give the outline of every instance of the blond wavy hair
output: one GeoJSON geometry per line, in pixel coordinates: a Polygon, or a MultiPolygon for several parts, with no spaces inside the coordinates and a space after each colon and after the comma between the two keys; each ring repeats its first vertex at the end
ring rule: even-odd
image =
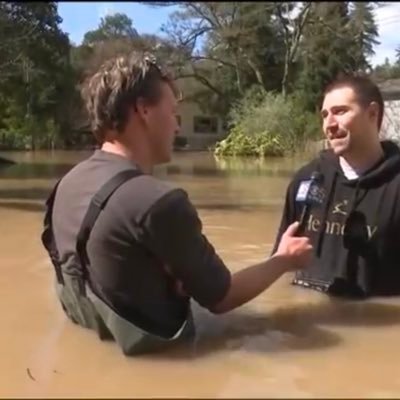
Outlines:
{"type": "Polygon", "coordinates": [[[171,73],[157,65],[154,56],[148,53],[134,51],[128,55],[116,57],[105,62],[98,71],[84,82],[81,92],[88,116],[91,129],[98,142],[103,143],[106,131],[113,130],[119,132],[123,130],[127,122],[130,108],[135,106],[140,97],[148,104],[155,104],[159,101],[161,94],[161,83],[167,83],[173,91],[176,97],[181,96],[171,73]]]}

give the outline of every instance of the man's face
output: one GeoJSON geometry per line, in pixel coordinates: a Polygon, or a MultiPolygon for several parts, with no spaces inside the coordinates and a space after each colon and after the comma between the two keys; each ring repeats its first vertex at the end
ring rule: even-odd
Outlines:
{"type": "Polygon", "coordinates": [[[159,101],[155,104],[147,107],[146,124],[147,138],[154,164],[159,164],[169,162],[172,155],[174,139],[179,130],[179,127],[177,119],[177,101],[172,89],[168,84],[163,82],[161,85],[161,93],[159,101]]]}
{"type": "Polygon", "coordinates": [[[375,102],[368,107],[362,107],[358,100],[354,91],[351,87],[339,87],[327,93],[324,100],[321,112],[323,123],[323,131],[332,149],[336,155],[343,155],[352,151],[356,150],[361,146],[363,141],[368,140],[368,135],[376,133],[376,121],[377,115],[375,102]]]}

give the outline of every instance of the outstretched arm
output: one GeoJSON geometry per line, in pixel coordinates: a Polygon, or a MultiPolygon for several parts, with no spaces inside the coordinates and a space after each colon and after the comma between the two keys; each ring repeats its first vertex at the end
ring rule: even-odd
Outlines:
{"type": "Polygon", "coordinates": [[[288,271],[301,268],[306,265],[311,254],[311,246],[308,238],[295,237],[294,234],[298,226],[294,224],[284,233],[275,255],[269,259],[246,268],[232,275],[214,249],[212,245],[202,233],[202,225],[195,209],[184,192],[180,190],[176,190],[163,197],[150,211],[144,220],[142,241],[161,261],[167,265],[170,272],[182,285],[183,290],[202,306],[215,313],[223,313],[234,309],[253,299],[266,289],[281,276],[288,271]]]}

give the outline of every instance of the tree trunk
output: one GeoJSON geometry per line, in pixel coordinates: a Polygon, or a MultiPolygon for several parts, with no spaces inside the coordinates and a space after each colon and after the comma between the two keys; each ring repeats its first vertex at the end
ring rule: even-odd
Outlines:
{"type": "Polygon", "coordinates": [[[237,84],[238,92],[242,95],[243,95],[243,91],[241,79],[239,67],[238,58],[237,53],[236,52],[235,59],[235,68],[237,84]]]}
{"type": "Polygon", "coordinates": [[[32,132],[31,135],[31,150],[34,151],[36,150],[36,140],[34,132],[32,132]]]}
{"type": "Polygon", "coordinates": [[[285,58],[285,62],[283,75],[282,82],[282,94],[284,98],[286,98],[288,90],[288,85],[289,73],[290,63],[289,54],[287,53],[285,58]]]}
{"type": "Polygon", "coordinates": [[[265,87],[263,79],[261,72],[253,62],[249,59],[248,58],[248,63],[250,67],[251,67],[255,74],[257,81],[262,87],[264,90],[265,88],[265,87]]]}

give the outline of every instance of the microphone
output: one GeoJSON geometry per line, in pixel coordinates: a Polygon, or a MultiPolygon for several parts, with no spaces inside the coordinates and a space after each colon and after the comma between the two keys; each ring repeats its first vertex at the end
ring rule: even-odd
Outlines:
{"type": "Polygon", "coordinates": [[[301,236],[304,234],[307,222],[309,218],[311,210],[313,206],[317,206],[322,204],[325,196],[325,194],[321,185],[323,180],[323,176],[319,171],[314,171],[311,175],[310,179],[301,182],[296,195],[295,202],[303,205],[298,230],[297,228],[296,236],[301,236]]]}

